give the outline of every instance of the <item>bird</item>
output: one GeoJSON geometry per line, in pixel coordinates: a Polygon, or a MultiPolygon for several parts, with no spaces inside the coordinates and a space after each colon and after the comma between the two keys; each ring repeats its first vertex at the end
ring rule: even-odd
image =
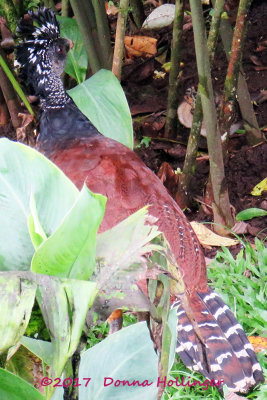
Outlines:
{"type": "Polygon", "coordinates": [[[91,191],[107,196],[106,210],[99,232],[103,232],[111,228],[144,206],[149,206],[149,213],[157,219],[156,224],[168,241],[185,284],[186,292],[193,316],[188,315],[178,295],[172,299],[172,308],[176,307],[178,318],[178,338],[176,350],[184,363],[190,369],[201,373],[208,378],[223,381],[231,391],[245,393],[251,388],[263,381],[262,369],[243,329],[222,299],[208,286],[205,259],[199,242],[189,222],[182,211],[158,178],[133,151],[122,144],[101,134],[91,122],[77,107],[65,90],[61,79],[70,45],[68,40],[60,37],[60,26],[53,11],[43,6],[36,11],[28,11],[34,24],[24,19],[19,20],[17,31],[20,41],[16,49],[16,60],[21,78],[32,93],[40,99],[41,114],[40,119],[40,130],[37,140],[36,148],[58,166],[80,190],[85,183],[91,191]]]}

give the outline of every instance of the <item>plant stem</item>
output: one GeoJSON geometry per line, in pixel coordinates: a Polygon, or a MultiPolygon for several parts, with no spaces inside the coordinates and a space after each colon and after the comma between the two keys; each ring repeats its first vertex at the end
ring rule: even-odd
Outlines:
{"type": "Polygon", "coordinates": [[[119,81],[121,80],[121,76],[122,64],[124,49],[124,41],[126,26],[127,18],[128,14],[129,0],[120,0],[120,10],[118,16],[116,34],[115,40],[115,44],[113,60],[112,71],[119,81]]]}
{"type": "MultiPolygon", "coordinates": [[[[20,86],[14,77],[10,69],[7,64],[7,58],[5,54],[1,48],[0,49],[0,65],[5,73],[4,79],[6,80],[6,76],[12,85],[14,89],[24,103],[30,114],[34,115],[34,113],[31,106],[26,97],[20,86]]],[[[7,89],[9,93],[11,93],[11,89],[7,89]]],[[[4,81],[3,84],[7,87],[5,88],[9,87],[7,86],[4,81]]],[[[12,94],[11,98],[16,98],[12,94]]],[[[3,93],[4,95],[4,91],[3,89],[3,93]]]]}
{"type": "Polygon", "coordinates": [[[76,18],[83,40],[91,69],[93,73],[97,72],[101,68],[101,64],[96,50],[95,43],[92,31],[92,26],[90,22],[92,23],[92,15],[89,19],[87,8],[88,9],[90,3],[84,4],[82,0],[70,0],[71,5],[76,18]]]}
{"type": "Polygon", "coordinates": [[[18,113],[21,112],[20,106],[14,90],[9,80],[7,79],[5,74],[2,68],[0,66],[0,83],[4,98],[9,111],[9,113],[11,117],[12,124],[15,130],[20,126],[21,122],[19,116],[18,118],[18,113]]]}
{"type": "Polygon", "coordinates": [[[183,24],[184,16],[184,0],[176,0],[175,5],[175,15],[173,29],[173,36],[171,50],[171,67],[169,77],[169,85],[168,96],[167,111],[165,128],[164,137],[169,138],[176,138],[177,118],[178,96],[178,77],[180,69],[181,54],[182,42],[183,24]]]}
{"type": "Polygon", "coordinates": [[[107,17],[105,9],[105,4],[104,0],[92,0],[96,18],[96,22],[99,40],[101,51],[102,56],[103,54],[103,66],[107,69],[111,69],[112,61],[112,53],[110,33],[107,17]]]}
{"type": "Polygon", "coordinates": [[[140,0],[130,0],[130,5],[132,9],[132,12],[133,18],[137,28],[140,30],[145,19],[145,15],[142,1],[140,0]]]}
{"type": "MultiPolygon", "coordinates": [[[[203,110],[205,125],[207,133],[207,139],[210,162],[210,173],[213,190],[214,200],[213,206],[214,222],[220,224],[230,227],[233,225],[233,218],[232,218],[228,192],[225,182],[224,165],[220,133],[217,124],[216,108],[215,105],[211,77],[210,66],[203,13],[201,2],[198,0],[190,0],[196,53],[199,82],[199,88],[203,110]]],[[[218,225],[215,226],[216,231],[222,231],[218,225]]]]}
{"type": "MultiPolygon", "coordinates": [[[[196,99],[193,119],[187,146],[186,155],[183,168],[183,173],[180,177],[176,197],[178,204],[182,205],[182,208],[187,207],[190,201],[189,195],[191,182],[195,172],[196,164],[196,159],[203,117],[201,98],[199,90],[198,90],[196,99]]],[[[219,29],[221,20],[221,15],[224,10],[224,0],[217,0],[214,6],[213,14],[207,43],[210,61],[212,65],[214,61],[219,33],[219,29]]]]}
{"type": "MultiPolygon", "coordinates": [[[[259,143],[263,140],[263,135],[260,130],[255,114],[248,89],[245,77],[241,67],[240,70],[237,89],[237,96],[240,109],[246,130],[248,143],[252,145],[259,143]]],[[[230,56],[231,46],[233,35],[232,28],[228,20],[224,19],[221,22],[221,28],[220,33],[224,47],[226,55],[229,61],[230,56]]]]}
{"type": "MultiPolygon", "coordinates": [[[[220,129],[222,134],[226,135],[225,140],[229,137],[229,132],[232,121],[232,115],[233,117],[237,91],[239,74],[242,56],[242,50],[243,48],[246,28],[246,24],[245,24],[248,11],[251,4],[252,0],[240,0],[236,22],[233,38],[231,51],[225,83],[224,88],[224,95],[223,102],[220,113],[220,129]]],[[[226,148],[225,141],[224,146],[225,150],[226,148]]]]}
{"type": "Polygon", "coordinates": [[[62,0],[61,16],[66,17],[70,16],[69,15],[69,0],[62,0]]]}

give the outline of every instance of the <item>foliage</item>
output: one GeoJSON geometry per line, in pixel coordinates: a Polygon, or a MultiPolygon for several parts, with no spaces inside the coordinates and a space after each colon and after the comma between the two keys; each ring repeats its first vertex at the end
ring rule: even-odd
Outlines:
{"type": "Polygon", "coordinates": [[[237,318],[249,336],[253,334],[263,334],[267,316],[265,300],[266,298],[266,277],[267,255],[267,248],[265,248],[263,243],[256,239],[255,243],[256,247],[255,249],[247,242],[245,248],[241,250],[235,259],[227,248],[223,247],[222,251],[218,252],[214,261],[208,270],[208,275],[212,282],[211,286],[216,290],[235,313],[237,318]]]}
{"type": "Polygon", "coordinates": [[[107,70],[101,70],[89,79],[69,91],[69,95],[71,96],[78,107],[90,120],[100,132],[106,136],[116,140],[133,149],[133,135],[131,115],[127,101],[119,82],[111,72],[107,70]]]}
{"type": "MultiPolygon", "coordinates": [[[[222,251],[218,251],[215,259],[208,269],[208,276],[211,281],[210,285],[214,288],[235,313],[237,318],[244,328],[247,335],[249,336],[253,334],[263,335],[266,323],[266,309],[265,305],[266,293],[266,278],[267,250],[261,242],[256,239],[256,250],[250,244],[246,243],[243,250],[234,258],[226,247],[222,251]]],[[[185,385],[178,387],[175,386],[166,388],[162,400],[195,399],[203,399],[222,400],[223,398],[216,388],[209,386],[206,391],[203,387],[195,386],[191,388],[185,385]]],[[[199,380],[202,384],[205,380],[202,375],[191,371],[185,367],[179,358],[174,365],[167,379],[175,380],[177,377],[180,384],[184,376],[184,384],[199,380]]],[[[253,399],[264,400],[266,393],[266,384],[262,384],[250,393],[246,398],[253,399]]],[[[263,369],[265,377],[267,377],[267,360],[263,353],[258,353],[257,357],[263,369]]]]}
{"type": "MultiPolygon", "coordinates": [[[[42,155],[34,150],[21,144],[2,139],[0,143],[1,164],[0,165],[1,195],[0,212],[1,221],[11,219],[10,229],[6,229],[6,224],[1,224],[0,233],[6,240],[0,250],[1,264],[0,283],[1,294],[0,298],[2,314],[0,321],[0,333],[5,339],[1,344],[2,354],[1,358],[4,362],[8,351],[11,358],[10,368],[16,373],[25,375],[12,359],[18,344],[22,345],[49,368],[48,376],[50,380],[61,376],[68,361],[78,347],[88,310],[92,305],[99,290],[104,288],[111,298],[116,296],[118,281],[123,295],[123,303],[131,305],[134,297],[139,298],[144,309],[148,310],[149,304],[139,293],[135,284],[139,275],[133,271],[141,271],[146,261],[145,254],[157,249],[164,256],[164,248],[159,244],[150,243],[153,239],[158,237],[160,233],[155,226],[146,223],[155,221],[148,218],[146,207],[140,210],[110,230],[96,237],[96,233],[103,216],[105,201],[104,196],[92,194],[85,186],[80,193],[63,173],[42,155]],[[37,300],[51,341],[44,341],[22,336],[27,328],[35,299],[37,300]],[[25,236],[28,244],[21,248],[18,256],[10,250],[12,246],[16,249],[25,236]],[[98,261],[98,266],[93,277],[95,281],[87,281],[94,268],[95,253],[98,261]],[[77,263],[82,254],[80,262],[77,269],[77,263]],[[124,278],[126,283],[120,285],[124,278]],[[60,201],[55,198],[62,196],[60,201]]],[[[84,375],[88,376],[88,360],[94,359],[94,369],[98,365],[99,370],[103,368],[103,357],[111,347],[109,367],[126,363],[130,378],[140,379],[144,376],[153,379],[157,374],[157,359],[149,333],[144,324],[138,324],[125,329],[84,353],[84,375]],[[139,352],[146,359],[152,360],[148,364],[140,359],[139,352]],[[131,345],[132,357],[128,356],[131,345]]],[[[147,385],[147,399],[154,399],[157,388],[147,385]]],[[[97,373],[95,386],[91,385],[89,389],[97,392],[102,389],[98,381],[103,378],[97,373]]],[[[46,400],[53,396],[54,387],[49,385],[46,389],[46,400]]],[[[7,392],[10,399],[15,399],[14,389],[8,387],[7,392]]],[[[164,346],[168,350],[168,340],[174,341],[176,337],[171,334],[164,346]]],[[[24,381],[19,380],[18,387],[22,388],[24,381]]],[[[79,377],[83,376],[83,369],[81,365],[79,377]]],[[[80,398],[89,394],[86,389],[80,398]]],[[[176,334],[176,323],[171,330],[176,334]]],[[[169,297],[169,291],[165,296],[169,297]]]]}
{"type": "Polygon", "coordinates": [[[88,64],[88,60],[79,29],[76,20],[71,18],[63,17],[56,17],[60,23],[60,32],[62,37],[69,39],[73,42],[73,48],[69,50],[65,70],[65,72],[71,76],[76,80],[78,84],[84,81],[85,79],[88,64]]]}
{"type": "Polygon", "coordinates": [[[240,212],[236,215],[236,220],[238,221],[249,220],[253,218],[258,217],[267,216],[267,211],[259,208],[249,208],[240,212]]]}
{"type": "Polygon", "coordinates": [[[17,376],[1,368],[0,369],[0,398],[4,400],[44,400],[44,398],[40,392],[31,385],[24,380],[17,376]]]}

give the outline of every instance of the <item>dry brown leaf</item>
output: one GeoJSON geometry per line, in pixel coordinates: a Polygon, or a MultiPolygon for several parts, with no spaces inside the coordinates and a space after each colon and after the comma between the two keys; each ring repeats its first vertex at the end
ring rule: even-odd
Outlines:
{"type": "Polygon", "coordinates": [[[243,221],[240,221],[236,223],[235,224],[232,228],[232,231],[236,233],[237,234],[243,234],[248,233],[248,223],[247,223],[243,221]]]}
{"type": "Polygon", "coordinates": [[[199,240],[202,245],[207,246],[227,246],[225,247],[233,246],[239,243],[239,241],[235,239],[228,238],[221,236],[218,235],[213,232],[204,225],[194,221],[193,222],[192,220],[191,225],[199,240]]]}
{"type": "Polygon", "coordinates": [[[16,129],[16,132],[17,140],[20,142],[32,145],[34,145],[34,142],[33,137],[29,134],[31,129],[30,130],[30,125],[33,121],[34,119],[33,115],[25,113],[19,113],[18,115],[21,119],[22,117],[22,125],[16,129]]]}
{"type": "Polygon", "coordinates": [[[143,36],[139,36],[135,35],[137,36],[125,36],[125,46],[129,56],[136,57],[144,56],[146,57],[150,57],[156,54],[157,52],[157,39],[151,37],[143,36]]]}
{"type": "Polygon", "coordinates": [[[255,352],[257,353],[262,351],[266,351],[267,349],[267,338],[259,336],[249,336],[248,338],[250,342],[253,346],[255,352]]]}

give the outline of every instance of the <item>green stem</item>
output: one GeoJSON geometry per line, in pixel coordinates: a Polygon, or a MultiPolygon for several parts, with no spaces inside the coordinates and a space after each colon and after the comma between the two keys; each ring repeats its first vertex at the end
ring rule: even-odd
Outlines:
{"type": "MultiPolygon", "coordinates": [[[[183,172],[179,179],[179,183],[176,198],[179,204],[183,204],[183,207],[188,205],[190,201],[188,194],[190,193],[190,186],[195,172],[196,164],[196,159],[203,117],[201,98],[199,90],[198,89],[195,105],[193,120],[188,142],[186,155],[184,163],[183,172]]],[[[213,14],[207,43],[210,60],[210,63],[213,64],[216,50],[219,33],[219,29],[221,20],[221,16],[224,10],[224,0],[217,0],[214,6],[213,14]]]]}
{"type": "Polygon", "coordinates": [[[121,80],[121,76],[122,64],[124,49],[124,41],[125,33],[127,18],[128,14],[129,0],[120,0],[120,9],[118,17],[117,24],[115,43],[114,54],[113,58],[112,71],[119,81],[121,80]]]}
{"type": "MultiPolygon", "coordinates": [[[[34,115],[34,113],[29,102],[28,101],[20,86],[14,77],[8,66],[5,61],[3,57],[3,54],[0,54],[0,65],[5,73],[16,92],[19,96],[25,105],[28,110],[30,114],[34,115]]],[[[2,82],[3,84],[5,83],[3,82],[2,82]]]]}
{"type": "Polygon", "coordinates": [[[178,97],[178,77],[180,69],[181,54],[182,42],[183,24],[184,16],[184,0],[176,0],[175,5],[175,15],[173,29],[173,37],[171,51],[171,67],[169,77],[169,87],[168,96],[167,111],[165,128],[164,137],[169,138],[174,138],[176,137],[178,97]]]}
{"type": "Polygon", "coordinates": [[[103,60],[103,66],[107,69],[111,69],[112,63],[112,51],[110,34],[108,22],[106,13],[105,8],[105,4],[104,0],[92,0],[93,5],[95,13],[97,29],[101,51],[102,56],[103,60]]]}
{"type": "MultiPolygon", "coordinates": [[[[225,185],[225,179],[223,157],[220,133],[217,124],[217,119],[212,84],[209,58],[205,27],[201,2],[198,0],[190,0],[192,16],[194,35],[199,81],[199,87],[207,136],[208,149],[210,160],[210,173],[214,198],[213,210],[214,214],[214,222],[231,227],[233,224],[233,219],[231,213],[228,191],[225,185]]],[[[218,232],[218,226],[216,225],[216,229],[218,232]]]]}
{"type": "Polygon", "coordinates": [[[69,0],[62,0],[61,16],[64,17],[68,17],[69,15],[69,0]]]}
{"type": "Polygon", "coordinates": [[[140,30],[145,19],[145,16],[143,4],[141,0],[130,0],[130,5],[132,9],[132,12],[133,18],[137,28],[140,30]]]}
{"type": "Polygon", "coordinates": [[[70,0],[71,5],[76,18],[83,40],[91,69],[93,73],[97,72],[101,68],[101,64],[96,50],[95,45],[94,38],[92,32],[92,26],[91,24],[93,16],[91,16],[89,20],[88,11],[89,2],[86,6],[82,0],[70,0]]]}

